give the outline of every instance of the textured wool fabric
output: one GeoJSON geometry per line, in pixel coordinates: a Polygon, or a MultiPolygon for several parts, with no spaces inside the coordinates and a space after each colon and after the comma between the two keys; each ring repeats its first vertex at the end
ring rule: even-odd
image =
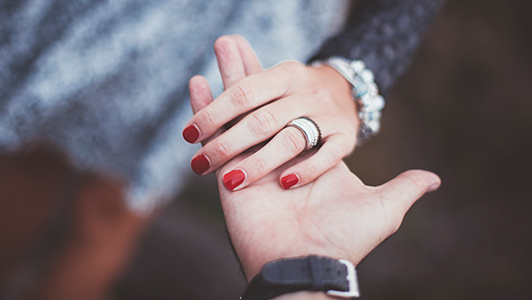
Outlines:
{"type": "Polygon", "coordinates": [[[417,48],[424,33],[444,1],[440,0],[363,0],[350,17],[344,29],[336,36],[326,41],[318,53],[310,61],[323,59],[333,56],[340,56],[352,60],[363,60],[368,69],[372,70],[375,76],[375,81],[378,85],[381,94],[386,95],[398,77],[404,72],[417,48]]]}
{"type": "Polygon", "coordinates": [[[130,206],[140,212],[149,211],[178,191],[190,169],[189,163],[192,155],[198,148],[182,141],[181,130],[191,114],[188,98],[188,80],[195,74],[206,75],[216,96],[223,90],[212,47],[215,39],[224,34],[240,34],[249,40],[266,68],[283,60],[306,60],[324,40],[340,29],[345,18],[349,1],[262,0],[124,0],[120,1],[88,0],[29,0],[24,1],[4,1],[0,5],[0,152],[16,151],[26,144],[36,141],[48,143],[68,154],[73,164],[78,168],[100,172],[125,179],[129,183],[128,198],[130,206]]]}

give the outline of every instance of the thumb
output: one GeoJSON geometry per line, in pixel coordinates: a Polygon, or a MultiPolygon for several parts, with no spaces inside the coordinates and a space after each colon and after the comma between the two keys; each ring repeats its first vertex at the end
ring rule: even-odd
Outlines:
{"type": "Polygon", "coordinates": [[[398,227],[403,217],[416,200],[417,200],[427,192],[433,191],[439,187],[441,183],[440,178],[435,174],[431,172],[420,170],[409,170],[382,185],[377,188],[380,193],[380,197],[383,201],[383,205],[387,207],[387,211],[394,215],[389,217],[393,219],[398,219],[397,226],[398,227]]]}

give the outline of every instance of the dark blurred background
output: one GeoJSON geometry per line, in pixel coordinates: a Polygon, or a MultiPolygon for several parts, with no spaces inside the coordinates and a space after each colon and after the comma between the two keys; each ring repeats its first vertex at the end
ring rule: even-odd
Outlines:
{"type": "Polygon", "coordinates": [[[432,170],[442,177],[442,185],[440,190],[421,199],[406,216],[402,228],[373,253],[359,268],[363,294],[369,299],[532,299],[532,162],[532,1],[487,1],[449,1],[428,33],[410,68],[394,89],[385,112],[382,135],[358,150],[348,160],[353,171],[369,184],[379,184],[405,169],[418,168],[432,170]]]}
{"type": "MultiPolygon", "coordinates": [[[[358,266],[363,299],[407,299],[411,300],[466,299],[532,299],[532,191],[532,55],[532,2],[525,0],[500,1],[490,0],[453,0],[447,2],[431,28],[406,74],[396,85],[389,97],[380,135],[355,151],[347,161],[352,170],[367,184],[379,185],[408,169],[417,168],[431,170],[440,175],[443,183],[438,191],[424,196],[408,213],[400,230],[381,245],[358,266]]],[[[236,299],[245,284],[238,274],[238,266],[225,237],[225,228],[213,176],[192,178],[188,189],[154,219],[144,233],[139,247],[107,298],[121,300],[148,299],[236,299]]],[[[8,221],[20,220],[19,209],[8,203],[0,203],[0,219],[5,222],[0,229],[0,239],[26,239],[17,245],[41,245],[44,256],[17,256],[18,248],[1,244],[0,279],[5,290],[6,281],[27,282],[32,273],[13,272],[13,261],[26,259],[43,266],[54,249],[46,243],[36,229],[40,224],[68,222],[54,217],[43,217],[52,213],[44,200],[39,208],[32,204],[34,215],[24,216],[27,229],[14,233],[8,221]]],[[[58,239],[54,234],[45,238],[58,239]]]]}

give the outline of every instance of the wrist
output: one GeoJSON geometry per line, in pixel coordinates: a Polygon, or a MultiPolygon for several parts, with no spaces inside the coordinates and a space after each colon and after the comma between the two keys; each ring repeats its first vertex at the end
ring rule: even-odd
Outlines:
{"type": "Polygon", "coordinates": [[[314,71],[319,73],[319,81],[327,90],[332,92],[333,98],[338,105],[346,110],[349,106],[352,112],[352,119],[358,123],[358,109],[357,105],[355,101],[353,101],[352,86],[350,82],[340,73],[333,67],[329,65],[325,64],[317,65],[311,67],[314,71]]]}
{"type": "Polygon", "coordinates": [[[352,260],[353,256],[347,253],[343,253],[336,248],[332,247],[314,247],[310,248],[306,247],[304,251],[300,248],[292,246],[281,249],[272,250],[266,252],[269,254],[259,257],[253,255],[248,257],[253,257],[253,261],[245,261],[241,260],[242,265],[246,278],[247,282],[249,282],[260,273],[263,267],[268,263],[276,260],[293,257],[302,257],[312,255],[318,255],[338,259],[347,259],[355,265],[361,260],[352,260]]]}
{"type": "Polygon", "coordinates": [[[263,300],[272,299],[275,297],[282,297],[279,299],[301,299],[310,297],[312,299],[328,299],[334,297],[348,298],[359,297],[359,291],[356,272],[353,264],[345,260],[316,255],[308,255],[308,256],[284,258],[269,262],[263,266],[261,272],[250,281],[241,298],[244,300],[263,300]],[[316,293],[308,294],[315,291],[316,293]]]}
{"type": "Polygon", "coordinates": [[[329,65],[325,64],[320,64],[322,65],[318,65],[311,67],[320,72],[323,77],[326,78],[326,82],[334,82],[336,86],[334,86],[338,89],[342,96],[341,99],[351,102],[353,101],[352,96],[352,86],[350,82],[335,69],[329,65]]]}
{"type": "Polygon", "coordinates": [[[385,104],[384,98],[379,93],[378,87],[374,80],[374,76],[371,70],[367,69],[364,62],[359,60],[352,61],[339,57],[332,57],[324,61],[316,61],[311,64],[316,67],[325,65],[331,67],[341,75],[345,80],[349,82],[352,89],[352,98],[357,104],[359,121],[361,125],[358,134],[357,145],[362,145],[365,141],[378,134],[380,127],[381,112],[385,104]]]}
{"type": "Polygon", "coordinates": [[[317,81],[324,89],[327,96],[323,97],[322,99],[328,99],[330,106],[336,108],[333,117],[336,118],[342,118],[346,126],[342,128],[345,134],[346,132],[349,141],[352,141],[353,147],[354,147],[360,127],[359,109],[357,103],[353,98],[351,83],[334,68],[326,64],[323,64],[310,67],[316,75],[317,81]]]}

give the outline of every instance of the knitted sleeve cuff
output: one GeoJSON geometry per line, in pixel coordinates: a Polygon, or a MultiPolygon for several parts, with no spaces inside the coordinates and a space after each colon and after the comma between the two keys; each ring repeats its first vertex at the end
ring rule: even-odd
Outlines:
{"type": "Polygon", "coordinates": [[[375,76],[375,81],[379,87],[381,94],[386,95],[396,80],[406,69],[425,31],[441,6],[443,0],[363,0],[350,16],[344,29],[337,35],[327,40],[320,49],[309,61],[322,60],[334,56],[340,56],[352,60],[362,60],[375,76]]]}

